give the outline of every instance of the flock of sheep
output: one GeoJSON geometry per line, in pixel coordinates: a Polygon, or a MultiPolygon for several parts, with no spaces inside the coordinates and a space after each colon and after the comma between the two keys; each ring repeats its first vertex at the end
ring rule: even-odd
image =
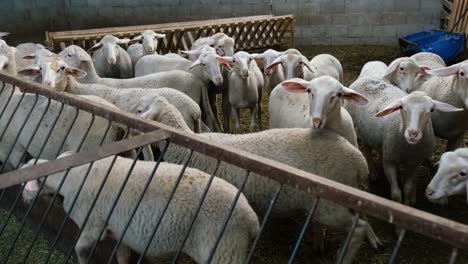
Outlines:
{"type": "MultiPolygon", "coordinates": [[[[25,43],[13,48],[0,39],[0,72],[39,82],[56,91],[71,93],[160,122],[211,141],[241,149],[357,188],[376,177],[375,166],[382,165],[391,189],[391,199],[412,206],[416,203],[416,168],[432,156],[435,136],[448,140],[447,152],[442,156],[437,173],[426,190],[426,197],[435,203],[450,195],[465,193],[467,188],[468,150],[463,148],[463,136],[468,127],[467,117],[468,97],[468,63],[462,62],[449,67],[435,54],[423,53],[397,59],[388,66],[376,60],[365,64],[358,79],[348,88],[342,85],[343,72],[341,64],[333,55],[321,54],[309,60],[294,48],[282,52],[268,50],[260,54],[252,54],[242,51],[234,52],[234,40],[222,32],[196,40],[191,50],[182,52],[189,58],[176,54],[157,55],[157,41],[165,35],[148,30],[132,40],[106,36],[88,51],[72,44],[57,55],[37,44],[25,43]],[[251,115],[250,130],[261,129],[261,96],[269,96],[269,130],[244,134],[230,134],[229,118],[234,117],[236,131],[240,129],[239,110],[249,108],[251,115]],[[218,119],[215,96],[222,92],[223,124],[218,119]],[[255,60],[262,60],[265,67],[262,73],[255,60]],[[379,154],[378,164],[372,158],[373,152],[379,154]],[[131,44],[126,51],[119,44],[131,44]]],[[[131,177],[110,221],[105,220],[118,190],[137,153],[127,153],[125,157],[103,159],[94,163],[81,195],[74,205],[73,201],[88,166],[84,165],[71,170],[64,185],[65,171],[25,184],[24,199],[30,202],[38,193],[39,185],[44,184],[43,193],[59,191],[64,198],[63,205],[66,211],[72,210],[71,218],[83,230],[75,249],[81,264],[86,262],[88,249],[100,239],[100,230],[107,229],[115,239],[126,233],[117,255],[119,263],[127,263],[130,249],[141,253],[150,238],[149,234],[161,215],[180,171],[187,157],[191,158],[177,191],[147,254],[152,257],[168,254],[180,246],[211,173],[217,168],[210,190],[183,250],[198,263],[240,263],[245,260],[250,246],[259,229],[258,215],[263,216],[280,185],[269,179],[252,173],[245,183],[246,172],[242,169],[179,146],[162,142],[157,146],[164,154],[164,162],[160,166],[127,231],[125,225],[155,165],[152,149],[146,148],[142,151],[146,161],[137,161],[131,177]],[[244,186],[243,193],[230,220],[214,257],[210,260],[210,252],[222,227],[224,217],[240,186],[244,186]],[[112,171],[88,221],[84,219],[111,163],[112,171]]],[[[24,94],[8,84],[1,90],[0,99],[5,116],[16,115],[11,121],[0,119],[0,130],[4,135],[0,145],[0,160],[5,171],[65,156],[78,150],[122,139],[121,128],[97,116],[88,132],[92,115],[81,111],[78,116],[75,108],[31,94],[24,94]],[[72,151],[58,156],[62,150],[72,151]]],[[[347,230],[353,225],[353,214],[346,208],[322,199],[317,209],[314,220],[325,226],[347,230]]],[[[308,211],[316,198],[284,185],[275,206],[275,216],[285,217],[298,210],[308,211]]],[[[350,264],[365,238],[376,249],[381,243],[364,217],[358,221],[343,262],[350,264]]],[[[315,240],[319,244],[323,238],[318,236],[315,240]]]]}

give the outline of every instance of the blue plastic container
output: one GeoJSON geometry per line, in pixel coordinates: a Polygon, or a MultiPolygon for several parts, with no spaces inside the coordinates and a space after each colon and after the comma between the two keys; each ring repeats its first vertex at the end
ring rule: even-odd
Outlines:
{"type": "Polygon", "coordinates": [[[434,31],[425,31],[416,33],[403,37],[399,38],[399,44],[402,52],[409,56],[419,52],[431,52],[436,54],[442,57],[445,62],[449,62],[454,59],[463,52],[465,45],[465,38],[464,34],[454,33],[449,33],[441,31],[434,31]]]}

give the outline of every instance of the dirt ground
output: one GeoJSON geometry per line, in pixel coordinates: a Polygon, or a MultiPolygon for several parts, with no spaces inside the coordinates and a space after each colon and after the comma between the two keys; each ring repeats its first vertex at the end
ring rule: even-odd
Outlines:
{"type": "MultiPolygon", "coordinates": [[[[363,65],[368,61],[379,60],[388,64],[396,58],[402,56],[398,47],[393,46],[357,45],[355,46],[317,46],[297,47],[300,51],[310,59],[317,54],[328,53],[338,58],[342,64],[344,72],[344,85],[348,86],[357,78],[363,65]]],[[[286,263],[292,251],[296,239],[304,221],[304,216],[293,219],[269,222],[264,235],[255,254],[254,263],[286,263]]],[[[431,167],[425,166],[420,168],[419,177],[417,208],[441,216],[463,223],[468,224],[468,211],[465,197],[450,197],[448,205],[444,206],[429,203],[424,195],[424,190],[436,170],[433,166],[445,149],[445,141],[437,140],[437,146],[433,157],[431,167]]],[[[452,249],[446,244],[429,239],[421,235],[409,232],[404,239],[398,258],[398,263],[447,263],[452,249]]],[[[378,264],[387,263],[397,239],[393,226],[376,219],[370,219],[370,223],[383,243],[383,247],[377,251],[371,248],[368,243],[364,243],[354,263],[373,263],[378,264]]],[[[325,252],[317,254],[312,251],[312,244],[311,237],[306,235],[296,259],[296,263],[334,263],[335,255],[337,250],[345,238],[345,234],[335,231],[327,231],[327,248],[325,252]]],[[[389,187],[384,177],[377,182],[370,185],[370,192],[389,198],[389,187]]],[[[268,128],[268,99],[265,95],[262,100],[262,124],[264,129],[268,128]]],[[[249,132],[249,114],[247,109],[241,112],[242,127],[244,132],[249,132]]],[[[456,263],[468,263],[468,254],[460,252],[456,263]]]]}

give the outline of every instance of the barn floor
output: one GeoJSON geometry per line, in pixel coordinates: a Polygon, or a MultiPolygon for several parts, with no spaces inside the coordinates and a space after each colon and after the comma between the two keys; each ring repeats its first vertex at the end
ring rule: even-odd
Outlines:
{"type": "MultiPolygon", "coordinates": [[[[300,216],[285,220],[274,220],[268,221],[266,228],[255,253],[253,263],[269,264],[286,263],[302,226],[305,216],[300,216]]],[[[359,74],[361,68],[364,63],[371,60],[381,60],[388,63],[401,55],[397,47],[375,46],[308,46],[299,48],[308,58],[321,53],[330,53],[337,57],[341,62],[344,68],[344,85],[350,85],[359,74]]],[[[447,263],[451,250],[449,246],[413,233],[408,233],[402,245],[398,259],[400,263],[447,263]]],[[[424,189],[435,171],[432,167],[421,167],[420,174],[417,208],[457,221],[468,224],[468,211],[465,197],[451,197],[448,205],[442,206],[429,203],[424,196],[424,189]]],[[[377,251],[371,249],[366,241],[362,246],[355,263],[365,263],[376,264],[387,263],[396,242],[394,227],[379,220],[369,219],[376,233],[383,243],[383,247],[377,251]]],[[[329,229],[326,234],[327,241],[325,253],[317,254],[312,251],[312,240],[310,234],[306,234],[294,263],[334,263],[336,252],[338,248],[344,240],[346,234],[329,229]]],[[[16,234],[14,230],[18,227],[18,223],[10,222],[7,231],[0,237],[1,259],[16,234]]],[[[32,263],[40,262],[46,254],[50,244],[45,237],[41,238],[30,259],[32,263]]],[[[388,198],[388,186],[385,179],[381,178],[378,182],[370,186],[370,191],[388,198]]],[[[268,127],[268,101],[265,95],[262,104],[264,116],[262,116],[264,129],[268,127]]],[[[20,245],[12,254],[10,263],[16,263],[22,259],[23,252],[20,245]]],[[[248,132],[248,115],[246,110],[242,115],[243,132],[248,132]]],[[[432,160],[437,160],[443,150],[443,142],[438,140],[437,150],[432,160]]],[[[468,263],[468,253],[460,252],[457,263],[468,263]]],[[[54,255],[54,263],[62,263],[63,253],[56,251],[54,255]]],[[[5,211],[0,211],[0,223],[3,224],[6,216],[5,211]]],[[[23,235],[18,244],[26,243],[29,235],[23,235]]],[[[188,259],[184,259],[180,263],[193,263],[188,259]]],[[[74,258],[71,262],[77,262],[74,258]]],[[[25,230],[30,234],[30,230],[25,230]]]]}

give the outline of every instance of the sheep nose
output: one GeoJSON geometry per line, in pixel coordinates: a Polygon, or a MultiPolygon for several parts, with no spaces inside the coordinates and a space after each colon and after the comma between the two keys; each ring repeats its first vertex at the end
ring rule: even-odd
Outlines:
{"type": "Polygon", "coordinates": [[[52,81],[48,80],[45,80],[41,83],[46,86],[52,87],[52,81]]]}
{"type": "Polygon", "coordinates": [[[110,58],[112,59],[108,59],[108,63],[112,65],[114,65],[116,63],[116,59],[114,58],[110,58]]]}
{"type": "Polygon", "coordinates": [[[219,76],[215,78],[215,83],[217,86],[222,85],[223,81],[223,77],[221,76],[219,76]]]}
{"type": "Polygon", "coordinates": [[[431,197],[435,192],[435,191],[432,187],[428,186],[425,191],[425,193],[427,197],[431,197]]]}
{"type": "Polygon", "coordinates": [[[320,128],[322,122],[320,118],[313,118],[312,120],[312,124],[313,128],[320,128]]]}
{"type": "Polygon", "coordinates": [[[411,130],[407,133],[409,133],[410,137],[415,138],[418,136],[419,132],[420,131],[415,130],[411,130]]]}
{"type": "Polygon", "coordinates": [[[270,68],[269,70],[265,70],[265,75],[270,76],[272,74],[272,70],[270,68]]]}
{"type": "Polygon", "coordinates": [[[147,49],[148,53],[153,53],[154,51],[155,50],[151,47],[147,49]]]}

